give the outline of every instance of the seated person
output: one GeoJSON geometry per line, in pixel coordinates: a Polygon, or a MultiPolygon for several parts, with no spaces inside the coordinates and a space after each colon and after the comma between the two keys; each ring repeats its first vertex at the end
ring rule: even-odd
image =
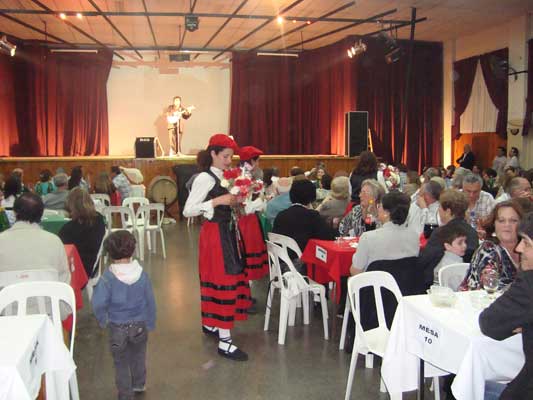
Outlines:
{"type": "Polygon", "coordinates": [[[33,269],[57,269],[60,282],[70,283],[70,273],[65,250],[62,242],[56,235],[42,230],[39,225],[44,209],[40,196],[32,193],[25,193],[16,199],[13,207],[16,217],[16,223],[9,229],[0,234],[0,271],[17,271],[33,269]]]}
{"type": "Polygon", "coordinates": [[[466,238],[467,248],[463,258],[464,262],[470,262],[473,254],[479,245],[479,241],[477,233],[465,220],[465,214],[468,207],[468,199],[464,193],[454,189],[447,189],[439,196],[439,215],[442,226],[436,229],[430,237],[426,245],[421,251],[418,260],[418,264],[424,272],[424,279],[425,285],[429,288],[433,282],[434,270],[437,265],[444,255],[445,251],[441,237],[441,233],[445,226],[449,225],[453,227],[457,227],[466,232],[466,238]]]}
{"type": "Polygon", "coordinates": [[[43,197],[44,208],[54,210],[65,210],[66,201],[68,194],[68,185],[69,177],[64,173],[59,173],[53,177],[53,182],[56,187],[56,191],[49,193],[43,197]]]}
{"type": "Polygon", "coordinates": [[[474,254],[465,278],[460,287],[461,290],[477,290],[483,288],[482,276],[484,270],[488,267],[497,271],[500,275],[498,290],[513,282],[516,275],[519,259],[519,255],[515,250],[518,243],[518,226],[523,215],[521,207],[515,201],[508,201],[506,202],[498,203],[494,208],[484,226],[487,233],[487,239],[479,247],[474,254]]]}
{"type": "Polygon", "coordinates": [[[346,208],[350,200],[349,178],[345,177],[336,177],[331,184],[331,190],[322,203],[318,206],[317,210],[322,217],[331,225],[335,227],[333,222],[343,216],[346,208]]]}
{"type": "Polygon", "coordinates": [[[482,190],[491,194],[495,199],[499,190],[498,181],[497,179],[498,175],[494,169],[490,168],[487,168],[482,172],[483,184],[482,190]]]}
{"type": "Polygon", "coordinates": [[[533,398],[533,361],[531,348],[533,329],[533,213],[529,213],[523,219],[518,228],[520,240],[516,250],[520,255],[520,270],[515,281],[505,293],[501,296],[488,308],[481,313],[479,319],[479,325],[482,333],[496,340],[503,340],[518,332],[522,332],[523,348],[525,359],[525,363],[521,371],[506,387],[502,385],[503,393],[498,393],[493,397],[485,396],[486,400],[499,398],[505,400],[524,400],[533,398]]]}
{"type": "Polygon", "coordinates": [[[71,220],[64,225],[59,232],[59,236],[64,244],[74,244],[78,251],[88,277],[92,277],[94,273],[93,269],[99,249],[105,234],[105,224],[103,216],[96,212],[94,203],[87,191],[80,187],[76,187],[68,194],[66,208],[69,213],[71,220]]]}
{"type": "Polygon", "coordinates": [[[434,278],[433,280],[434,284],[439,284],[438,273],[444,267],[452,264],[463,263],[463,258],[467,248],[467,230],[461,225],[455,225],[446,225],[440,230],[439,238],[445,250],[444,254],[437,265],[434,270],[434,278]]]}
{"type": "Polygon", "coordinates": [[[50,170],[46,169],[45,169],[41,171],[40,176],[40,181],[35,185],[34,189],[36,194],[43,196],[54,191],[55,187],[52,181],[52,174],[50,170]]]}
{"type": "Polygon", "coordinates": [[[434,228],[438,227],[438,220],[439,198],[442,188],[438,182],[431,180],[422,185],[416,200],[410,207],[407,223],[408,227],[419,235],[423,233],[426,238],[429,238],[434,228]]]}
{"type": "Polygon", "coordinates": [[[395,260],[410,257],[417,257],[419,253],[420,241],[417,233],[404,226],[406,220],[408,215],[410,204],[410,197],[398,191],[393,191],[384,195],[380,204],[378,204],[378,218],[383,225],[382,228],[372,231],[363,233],[359,241],[358,248],[353,257],[353,261],[350,270],[352,275],[364,272],[372,262],[380,260],[395,260]]]}
{"type": "Polygon", "coordinates": [[[15,223],[16,217],[13,208],[15,201],[17,197],[21,191],[21,184],[18,178],[14,177],[9,177],[6,181],[4,185],[3,196],[5,197],[0,201],[0,206],[4,209],[10,225],[11,226],[15,223]]]}
{"type": "Polygon", "coordinates": [[[318,212],[310,208],[311,203],[316,200],[316,189],[314,185],[311,181],[306,179],[293,182],[289,193],[292,204],[288,209],[280,212],[274,220],[273,229],[273,233],[280,234],[294,238],[303,252],[309,240],[313,238],[327,240],[333,240],[335,237],[335,231],[327,225],[318,212]]]}
{"type": "Polygon", "coordinates": [[[366,179],[362,184],[359,194],[360,204],[354,206],[349,213],[344,216],[339,225],[339,232],[340,236],[360,236],[363,232],[375,229],[381,225],[377,218],[377,205],[385,193],[383,186],[379,184],[377,180],[373,179],[366,179]]]}
{"type": "Polygon", "coordinates": [[[469,173],[464,177],[462,187],[463,191],[468,197],[469,203],[467,213],[469,223],[475,228],[483,225],[483,221],[489,216],[495,204],[493,197],[488,193],[482,190],[483,181],[480,176],[469,173]]]}
{"type": "Polygon", "coordinates": [[[131,196],[131,185],[128,179],[122,171],[119,166],[111,166],[111,175],[112,181],[119,193],[122,201],[127,198],[131,196]]]}
{"type": "Polygon", "coordinates": [[[291,188],[292,182],[291,178],[281,178],[274,184],[275,188],[276,196],[267,202],[265,211],[266,217],[272,225],[276,217],[280,212],[289,208],[292,204],[289,193],[291,188]]]}

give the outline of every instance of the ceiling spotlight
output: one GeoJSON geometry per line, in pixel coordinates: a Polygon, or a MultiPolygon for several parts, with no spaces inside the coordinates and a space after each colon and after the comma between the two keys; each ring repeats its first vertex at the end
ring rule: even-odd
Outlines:
{"type": "Polygon", "coordinates": [[[294,25],[297,21],[293,19],[292,22],[294,25]]]}
{"type": "Polygon", "coordinates": [[[65,20],[66,20],[67,17],[65,13],[60,13],[59,16],[60,19],[65,20]]]}
{"type": "Polygon", "coordinates": [[[306,24],[309,25],[311,24],[311,21],[306,21],[306,24]]]}
{"type": "Polygon", "coordinates": [[[388,64],[396,63],[401,57],[402,51],[395,38],[391,36],[384,31],[381,31],[378,36],[384,43],[385,49],[385,59],[388,64]]]}
{"type": "Polygon", "coordinates": [[[17,46],[9,42],[6,35],[5,35],[0,38],[0,48],[4,47],[7,51],[8,50],[11,57],[15,56],[17,46]]]}
{"type": "Polygon", "coordinates": [[[284,18],[282,16],[278,16],[277,19],[277,23],[281,25],[284,21],[284,18]]]}
{"type": "Polygon", "coordinates": [[[83,17],[82,13],[76,13],[76,17],[79,19],[82,19],[83,17]]]}
{"type": "Polygon", "coordinates": [[[348,51],[348,55],[351,59],[355,56],[362,54],[367,50],[367,46],[361,39],[353,45],[348,51]]]}
{"type": "Polygon", "coordinates": [[[402,52],[401,48],[397,47],[397,48],[389,52],[385,55],[385,59],[388,64],[391,64],[396,62],[400,60],[402,53],[402,52]]]}

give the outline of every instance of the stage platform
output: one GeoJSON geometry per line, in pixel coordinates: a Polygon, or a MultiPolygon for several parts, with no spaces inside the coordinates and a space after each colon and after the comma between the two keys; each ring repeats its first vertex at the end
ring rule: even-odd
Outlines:
{"type": "MultiPolygon", "coordinates": [[[[85,173],[91,181],[97,177],[100,172],[109,170],[114,165],[137,168],[142,171],[144,178],[144,184],[148,187],[153,178],[160,176],[170,176],[173,180],[175,176],[171,168],[175,165],[196,163],[196,155],[186,155],[178,157],[162,157],[147,159],[141,159],[130,156],[103,156],[71,157],[8,157],[0,158],[0,173],[8,176],[14,168],[22,168],[24,172],[24,182],[33,185],[38,181],[41,169],[49,169],[54,174],[57,168],[62,167],[68,174],[74,166],[82,166],[85,173]]],[[[351,158],[343,156],[327,155],[266,155],[261,157],[260,164],[261,168],[276,167],[280,170],[280,176],[287,176],[292,166],[298,166],[306,170],[311,169],[319,159],[324,162],[329,173],[333,174],[341,169],[349,173],[357,165],[358,157],[351,158]]],[[[235,166],[238,162],[238,156],[235,160],[235,166]]]]}

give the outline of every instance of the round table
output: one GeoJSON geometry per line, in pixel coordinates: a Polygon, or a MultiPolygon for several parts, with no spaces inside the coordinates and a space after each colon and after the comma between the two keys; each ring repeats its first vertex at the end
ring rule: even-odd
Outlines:
{"type": "Polygon", "coordinates": [[[70,221],[70,219],[63,216],[57,215],[59,216],[50,216],[42,219],[40,224],[43,229],[49,232],[57,235],[61,229],[66,223],[70,221]]]}

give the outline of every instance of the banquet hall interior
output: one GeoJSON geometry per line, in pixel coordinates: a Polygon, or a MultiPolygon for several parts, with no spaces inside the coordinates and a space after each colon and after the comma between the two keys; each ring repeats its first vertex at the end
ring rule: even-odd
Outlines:
{"type": "MultiPolygon", "coordinates": [[[[501,240],[496,222],[501,209],[514,210],[520,224],[531,210],[533,162],[533,1],[523,0],[0,0],[0,309],[0,383],[0,398],[100,399],[117,399],[113,338],[95,317],[94,307],[111,273],[112,252],[104,242],[120,229],[130,230],[136,239],[134,256],[153,288],[156,309],[155,330],[149,329],[146,357],[146,380],[130,399],[417,399],[482,399],[486,381],[511,382],[523,364],[522,344],[510,343],[513,361],[500,378],[465,372],[476,366],[476,343],[487,338],[478,328],[476,308],[459,290],[475,292],[468,277],[485,239],[501,240]],[[456,302],[447,307],[435,306],[426,288],[410,293],[393,272],[400,291],[390,314],[390,294],[375,306],[386,309],[386,316],[375,316],[378,332],[365,342],[359,309],[347,293],[366,272],[360,273],[362,253],[394,253],[396,244],[408,241],[407,233],[397,235],[389,248],[380,248],[362,239],[389,226],[417,227],[416,256],[420,261],[435,229],[443,229],[444,195],[459,190],[469,205],[460,216],[479,238],[468,257],[461,255],[462,274],[451,295],[456,302]],[[201,236],[213,217],[205,208],[195,214],[188,210],[200,190],[197,155],[206,149],[214,168],[219,152],[212,149],[213,135],[222,133],[235,142],[232,166],[252,183],[261,182],[240,206],[233,203],[231,228],[244,264],[255,257],[265,270],[257,279],[246,278],[253,302],[231,329],[231,341],[247,353],[247,362],[235,362],[206,329],[206,294],[201,261],[219,250],[216,242],[204,249],[201,236]],[[51,325],[4,311],[7,288],[28,283],[63,279],[43,279],[36,269],[50,269],[36,236],[12,236],[18,225],[28,221],[50,235],[41,239],[60,244],[61,257],[68,265],[69,279],[63,283],[75,298],[75,318],[63,316],[51,325]],[[303,247],[299,236],[312,220],[294,220],[282,227],[284,213],[298,205],[296,189],[314,183],[308,207],[324,229],[308,231],[303,247]],[[251,215],[260,232],[259,253],[247,251],[247,235],[239,221],[251,215]],[[84,206],[97,211],[102,231],[98,239],[82,230],[84,206]],[[44,209],[37,219],[23,219],[23,200],[38,201],[44,209]],[[401,223],[380,220],[382,214],[396,210],[405,198],[410,199],[401,223]],[[292,229],[300,255],[275,241],[292,229]],[[479,189],[473,201],[468,187],[479,183],[481,194],[490,196],[490,209],[481,211],[479,189]],[[360,232],[341,227],[359,209],[360,232]],[[17,326],[38,328],[34,334],[18,340],[17,326]],[[14,242],[27,264],[18,267],[13,246],[14,242]],[[326,214],[327,202],[343,208],[338,214],[326,214]],[[43,331],[50,328],[61,339],[55,345],[43,331]],[[423,314],[411,294],[432,309],[423,314]],[[375,169],[362,173],[370,155],[375,169]],[[400,190],[402,198],[390,206],[387,202],[400,190]],[[16,365],[29,361],[30,372],[16,365]],[[248,202],[258,207],[248,213],[248,202]],[[279,249],[290,261],[276,255],[279,249]]],[[[237,180],[210,172],[208,180],[225,193],[240,194],[237,180]]],[[[505,250],[518,270],[519,252],[505,250]]],[[[445,241],[434,268],[450,245],[445,241]]]]}

